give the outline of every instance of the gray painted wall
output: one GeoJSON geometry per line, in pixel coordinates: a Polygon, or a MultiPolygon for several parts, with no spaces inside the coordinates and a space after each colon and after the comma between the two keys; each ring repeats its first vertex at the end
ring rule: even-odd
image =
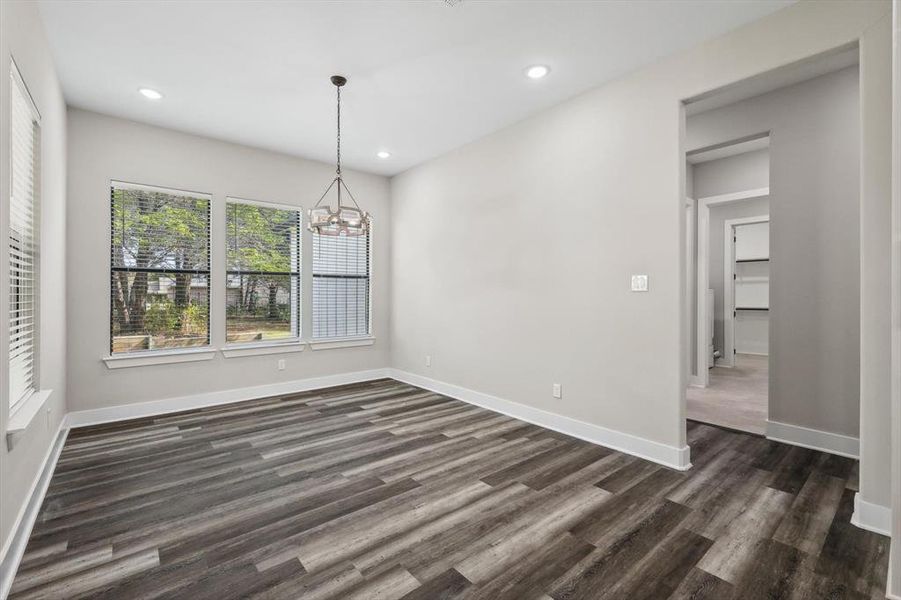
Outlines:
{"type": "MultiPolygon", "coordinates": [[[[389,366],[388,313],[390,274],[390,210],[387,178],[345,170],[345,178],[361,205],[372,213],[374,225],[372,243],[372,331],[376,339],[374,346],[311,351],[289,354],[226,358],[219,354],[211,361],[138,367],[110,370],[101,360],[109,348],[109,241],[107,233],[109,218],[109,185],[111,179],[208,193],[212,194],[212,267],[211,334],[213,347],[222,347],[225,336],[224,283],[225,216],[224,205],[227,196],[308,207],[315,203],[334,175],[334,166],[73,109],[69,113],[69,197],[72,207],[68,218],[69,326],[68,366],[69,376],[69,409],[74,411],[142,402],[389,366]],[[277,360],[286,359],[286,370],[277,371],[277,360]]],[[[310,294],[313,282],[308,268],[303,270],[303,331],[311,332],[310,294]]],[[[303,230],[303,265],[311,264],[311,238],[303,230]]]]}
{"type": "MultiPolygon", "coordinates": [[[[684,273],[686,269],[682,188],[684,173],[679,144],[680,100],[856,40],[887,15],[888,5],[875,3],[800,3],[752,25],[641,70],[407,172],[392,180],[393,242],[392,365],[402,369],[671,445],[684,444],[683,397],[687,370],[684,273]],[[630,273],[650,274],[650,293],[631,294],[628,285],[630,273]],[[552,382],[563,383],[564,399],[551,398],[552,382]],[[575,227],[566,210],[591,226],[575,227]],[[655,377],[646,377],[648,361],[654,361],[655,377]],[[424,367],[424,355],[432,355],[432,367],[424,367]]],[[[825,429],[856,433],[854,409],[843,400],[834,412],[814,420],[825,429]]],[[[825,378],[856,396],[856,363],[825,378]]],[[[829,147],[853,182],[856,178],[855,147],[829,147]]],[[[816,305],[804,319],[818,321],[858,306],[851,298],[848,306],[816,305]]],[[[846,248],[849,227],[824,231],[831,243],[846,248]]],[[[832,346],[835,336],[854,340],[853,327],[811,341],[832,346]]],[[[790,405],[777,416],[790,422],[801,420],[790,405]]],[[[802,232],[819,246],[827,244],[814,229],[802,232]]],[[[818,366],[810,364],[802,379],[818,375],[818,366]]],[[[811,158],[801,157],[785,169],[806,165],[811,158]]],[[[886,112],[870,117],[887,126],[886,112]]],[[[839,259],[839,271],[858,256],[839,259]]],[[[847,105],[834,115],[844,123],[847,105]]],[[[856,211],[844,223],[857,223],[856,211]]],[[[839,202],[842,216],[849,210],[839,202]]]]}
{"type": "Polygon", "coordinates": [[[898,163],[899,156],[892,157],[891,125],[879,116],[891,113],[892,99],[892,30],[891,15],[887,15],[870,29],[860,44],[861,68],[861,131],[864,142],[861,148],[861,163],[865,168],[861,174],[860,237],[861,256],[860,303],[861,366],[860,379],[861,433],[860,499],[886,508],[890,503],[890,478],[884,475],[890,464],[891,431],[889,414],[891,410],[891,284],[893,271],[889,249],[892,245],[891,208],[892,162],[898,163]]]}
{"type": "MultiPolygon", "coordinates": [[[[65,262],[66,240],[66,110],[36,3],[4,0],[0,5],[0,107],[0,210],[0,231],[7,231],[9,204],[9,153],[10,59],[12,55],[41,115],[41,219],[40,378],[40,387],[54,390],[44,406],[45,412],[36,416],[26,430],[16,438],[14,448],[8,449],[6,439],[8,416],[8,327],[0,327],[0,483],[0,557],[4,556],[15,523],[19,516],[31,487],[56,436],[57,429],[66,409],[66,369],[65,358],[66,336],[66,281],[65,262]]],[[[8,315],[9,280],[8,267],[8,246],[5,239],[0,245],[0,315],[8,315]]]]}
{"type": "MultiPolygon", "coordinates": [[[[682,410],[685,295],[680,180],[680,100],[862,38],[864,126],[862,151],[866,165],[890,160],[878,132],[889,129],[878,82],[872,99],[867,91],[868,65],[880,70],[889,42],[880,30],[887,21],[887,2],[802,3],[574,99],[394,179],[392,207],[388,204],[385,180],[356,174],[349,182],[377,216],[374,275],[376,347],[303,354],[281,374],[274,370],[271,356],[183,365],[106,371],[100,359],[106,348],[107,299],[96,291],[108,286],[108,240],[92,224],[108,219],[107,179],[114,177],[212,192],[220,203],[225,193],[305,205],[319,193],[319,180],[331,176],[330,166],[72,110],[70,157],[79,164],[69,184],[74,193],[65,239],[65,112],[34,4],[9,0],[0,4],[0,66],[7,74],[9,50],[16,56],[42,111],[45,137],[43,179],[46,233],[42,270],[57,274],[42,307],[47,328],[42,356],[55,388],[48,424],[36,424],[9,454],[0,443],[0,533],[5,542],[65,406],[66,347],[72,376],[73,410],[229,388],[377,366],[392,365],[673,445],[684,444],[682,410]],[[563,223],[548,227],[546,216],[565,202],[595,226],[579,236],[563,223]],[[627,293],[629,273],[651,274],[649,294],[627,293]],[[564,401],[550,399],[550,381],[564,382],[564,401]],[[87,280],[65,294],[66,271],[87,280]],[[657,377],[647,378],[647,360],[653,355],[657,377]],[[421,359],[430,350],[434,368],[426,370],[421,359]],[[72,335],[64,339],[67,304],[72,335]],[[385,347],[389,325],[396,347],[385,347]],[[460,227],[474,217],[481,227],[460,227]],[[388,250],[391,231],[399,238],[388,250]]],[[[876,456],[861,467],[861,487],[877,502],[888,464],[876,456]]],[[[888,405],[872,404],[861,440],[880,440],[879,422],[887,424],[888,405]]],[[[863,188],[886,185],[883,171],[863,172],[863,188]]],[[[8,153],[0,155],[0,195],[8,188],[8,153]]],[[[0,101],[8,99],[8,78],[0,78],[0,101]]],[[[0,258],[0,287],[7,281],[6,259],[0,258]]],[[[6,288],[0,288],[0,312],[5,311],[6,288]]],[[[0,153],[7,153],[8,140],[0,133],[0,153]]],[[[6,410],[0,407],[0,430],[5,430],[6,410]]],[[[0,353],[7,346],[0,332],[0,353]]]]}
{"type": "MultiPolygon", "coordinates": [[[[694,165],[692,182],[696,199],[743,191],[768,187],[770,183],[769,149],[763,149],[714,160],[694,165]]],[[[686,133],[688,140],[693,136],[692,127],[697,122],[695,117],[689,117],[686,127],[686,133]]]]}

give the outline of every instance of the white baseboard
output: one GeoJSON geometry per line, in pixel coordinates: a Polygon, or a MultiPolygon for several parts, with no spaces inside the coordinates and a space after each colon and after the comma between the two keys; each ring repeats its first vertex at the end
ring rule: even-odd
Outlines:
{"type": "Polygon", "coordinates": [[[389,369],[389,376],[397,380],[432,391],[524,421],[599,445],[629,454],[679,470],[686,470],[691,467],[689,446],[680,447],[667,445],[640,437],[606,428],[540,409],[397,369],[389,369]]]}
{"type": "Polygon", "coordinates": [[[262,398],[366,381],[388,377],[388,369],[373,369],[368,370],[302,379],[263,385],[219,391],[146,402],[71,412],[67,416],[69,426],[75,428],[98,424],[165,414],[262,398]]]}
{"type": "Polygon", "coordinates": [[[771,420],[767,420],[766,437],[772,440],[802,447],[821,451],[855,459],[859,459],[859,438],[823,431],[771,420]]]}
{"type": "Polygon", "coordinates": [[[887,579],[887,583],[886,598],[889,600],[901,600],[901,587],[895,590],[896,584],[893,572],[896,567],[897,561],[896,553],[899,553],[898,544],[893,543],[889,558],[889,563],[887,579]]]}
{"type": "Polygon", "coordinates": [[[68,433],[67,419],[62,418],[55,437],[46,454],[14,523],[9,537],[0,554],[0,598],[6,598],[11,588],[17,570],[25,551],[29,537],[42,504],[58,459],[68,433]]]}
{"type": "Polygon", "coordinates": [[[876,533],[890,537],[891,535],[891,508],[866,501],[861,498],[860,492],[856,492],[854,499],[854,511],[851,519],[851,523],[863,529],[876,533]]]}

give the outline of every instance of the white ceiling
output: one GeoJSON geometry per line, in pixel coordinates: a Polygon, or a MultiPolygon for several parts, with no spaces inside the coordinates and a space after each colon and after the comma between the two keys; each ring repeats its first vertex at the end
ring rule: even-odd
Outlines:
{"type": "Polygon", "coordinates": [[[406,1],[256,2],[229,1],[92,1],[70,2],[42,0],[41,9],[66,98],[71,105],[144,122],[325,161],[334,161],[334,90],[327,78],[336,72],[350,79],[344,93],[342,148],[346,166],[389,176],[474,140],[565,99],[660,58],[726,32],[790,4],[792,0],[559,1],[464,1],[451,7],[441,0],[406,1]],[[523,69],[537,62],[551,67],[551,74],[538,82],[525,78],[523,69]],[[143,85],[163,92],[163,101],[149,102],[136,92],[143,85]],[[375,153],[384,148],[394,155],[388,160],[377,159],[375,153]]]}

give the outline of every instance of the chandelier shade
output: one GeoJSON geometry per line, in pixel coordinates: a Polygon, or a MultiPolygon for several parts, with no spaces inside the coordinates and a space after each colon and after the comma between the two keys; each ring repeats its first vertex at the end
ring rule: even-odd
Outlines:
{"type": "MultiPolygon", "coordinates": [[[[337,236],[343,235],[350,236],[359,236],[364,235],[368,232],[370,223],[370,216],[357,206],[352,207],[340,205],[340,192],[338,192],[339,202],[338,207],[334,210],[329,206],[318,203],[308,211],[308,230],[324,235],[337,236]]],[[[343,181],[339,178],[335,178],[323,197],[336,185],[341,187],[353,198],[343,181]]]]}
{"type": "Polygon", "coordinates": [[[348,236],[352,237],[366,235],[370,228],[371,216],[361,209],[347,186],[343,180],[341,168],[341,89],[347,82],[346,78],[339,75],[331,76],[331,82],[336,86],[337,94],[337,149],[336,176],[327,188],[314,207],[308,210],[308,229],[312,232],[322,235],[335,236],[348,236]],[[323,202],[334,188],[337,201],[335,208],[323,202]],[[342,197],[345,193],[351,200],[353,206],[343,204],[342,197]]]}

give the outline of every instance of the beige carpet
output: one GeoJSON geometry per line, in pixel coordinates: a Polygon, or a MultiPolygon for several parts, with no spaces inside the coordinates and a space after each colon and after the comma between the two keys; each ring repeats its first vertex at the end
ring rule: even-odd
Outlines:
{"type": "Polygon", "coordinates": [[[715,367],[710,370],[709,386],[705,388],[689,387],[687,391],[687,417],[694,420],[719,425],[753,433],[764,434],[767,415],[768,383],[768,357],[742,354],[736,354],[735,367],[715,367]]]}

